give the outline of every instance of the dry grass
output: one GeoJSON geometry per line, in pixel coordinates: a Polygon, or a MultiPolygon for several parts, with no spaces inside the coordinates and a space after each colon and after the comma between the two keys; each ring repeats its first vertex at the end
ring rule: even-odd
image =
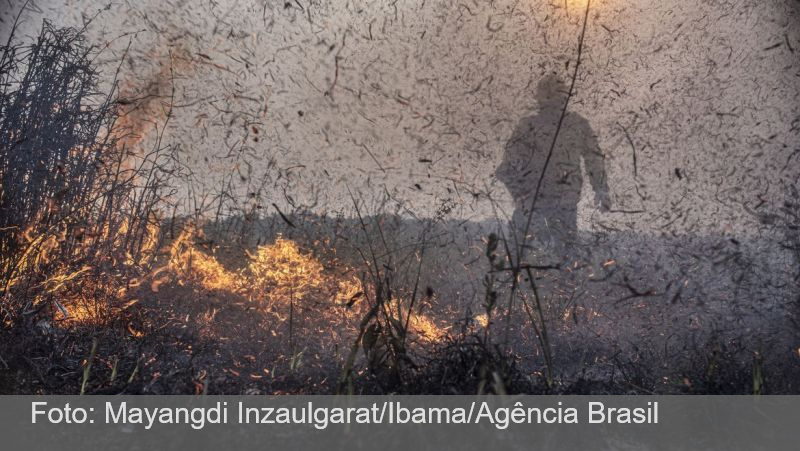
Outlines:
{"type": "MultiPolygon", "coordinates": [[[[225,201],[240,206],[230,212],[241,232],[239,237],[223,217],[203,223],[201,210],[193,219],[164,216],[171,208],[167,178],[181,175],[170,164],[169,152],[157,138],[154,149],[142,149],[142,117],[130,113],[118,127],[114,91],[103,97],[82,97],[71,90],[93,92],[97,78],[89,63],[92,54],[76,31],[43,28],[43,44],[65,49],[66,55],[48,53],[55,61],[33,59],[34,51],[17,46],[6,48],[0,61],[4,76],[22,71],[37,81],[31,94],[10,78],[3,79],[0,180],[0,277],[0,317],[4,336],[0,366],[23,368],[11,383],[0,383],[0,391],[75,393],[192,393],[305,392],[500,393],[526,391],[568,392],[572,391],[649,392],[665,387],[679,391],[770,391],[769,362],[761,357],[737,366],[736,360],[748,350],[734,341],[720,339],[692,352],[707,361],[669,369],[679,382],[667,381],[655,371],[667,360],[651,348],[639,349],[634,342],[625,354],[600,334],[575,338],[570,322],[589,321],[604,314],[590,306],[575,306],[566,292],[540,296],[539,289],[561,283],[527,262],[525,243],[512,243],[500,233],[487,233],[482,249],[473,235],[476,293],[465,309],[458,288],[441,297],[427,282],[435,270],[461,284],[464,268],[449,260],[435,267],[427,259],[445,245],[435,242],[432,231],[449,209],[443,208],[433,219],[385,230],[392,218],[381,211],[363,216],[364,201],[352,196],[356,219],[332,234],[319,224],[304,225],[297,219],[299,208],[270,217],[285,227],[273,227],[254,245],[244,245],[245,231],[261,226],[253,198],[239,203],[231,192],[219,193],[218,217],[225,201]],[[62,86],[69,95],[51,103],[53,86],[62,86]],[[585,376],[584,362],[591,359],[599,375],[585,376]],[[599,343],[615,352],[603,354],[585,350],[599,343]],[[50,68],[76,68],[77,78],[50,68]],[[36,112],[21,98],[39,98],[36,112]],[[748,369],[742,390],[742,368],[748,369]]],[[[172,71],[164,65],[158,73],[158,94],[168,92],[172,71]]],[[[796,208],[787,204],[787,230],[796,230],[796,208]]],[[[649,291],[636,291],[625,277],[623,287],[635,298],[650,297],[649,291]]],[[[152,102],[137,111],[152,116],[152,102]]],[[[796,233],[786,237],[796,251],[796,233]]]]}

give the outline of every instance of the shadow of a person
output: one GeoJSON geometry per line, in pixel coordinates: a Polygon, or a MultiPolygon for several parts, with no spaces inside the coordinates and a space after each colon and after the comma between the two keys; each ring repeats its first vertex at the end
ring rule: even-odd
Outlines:
{"type": "Polygon", "coordinates": [[[588,121],[580,115],[567,111],[559,130],[559,123],[569,90],[556,76],[548,75],[537,86],[538,113],[520,120],[506,146],[503,159],[496,171],[496,176],[507,188],[514,199],[515,207],[511,224],[517,237],[518,244],[536,242],[537,248],[560,252],[560,258],[567,258],[577,237],[577,209],[583,183],[583,169],[587,173],[594,192],[595,203],[602,211],[609,208],[609,198],[603,157],[588,121]],[[549,163],[543,177],[527,236],[521,236],[525,231],[536,188],[558,128],[558,133],[549,163]]]}

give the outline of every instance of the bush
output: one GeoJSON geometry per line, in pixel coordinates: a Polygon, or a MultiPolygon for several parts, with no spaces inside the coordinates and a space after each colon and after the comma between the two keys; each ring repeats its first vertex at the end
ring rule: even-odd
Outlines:
{"type": "Polygon", "coordinates": [[[38,38],[32,45],[17,44],[12,37],[0,50],[0,201],[0,318],[7,327],[26,317],[53,319],[84,319],[101,320],[120,303],[126,302],[125,292],[131,280],[146,270],[159,241],[159,214],[157,208],[162,201],[165,178],[170,172],[165,165],[165,153],[158,143],[149,153],[125,147],[123,129],[115,125],[119,114],[115,82],[107,94],[98,91],[98,73],[93,66],[96,50],[88,45],[82,31],[69,28],[57,29],[45,21],[38,38]]]}

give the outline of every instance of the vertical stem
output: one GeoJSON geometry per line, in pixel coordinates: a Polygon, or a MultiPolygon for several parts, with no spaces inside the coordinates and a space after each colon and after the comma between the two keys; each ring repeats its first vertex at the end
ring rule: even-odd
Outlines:
{"type": "Polygon", "coordinates": [[[289,340],[291,352],[294,358],[295,349],[293,339],[293,316],[294,304],[293,291],[290,287],[290,301],[289,324],[289,340]]]}

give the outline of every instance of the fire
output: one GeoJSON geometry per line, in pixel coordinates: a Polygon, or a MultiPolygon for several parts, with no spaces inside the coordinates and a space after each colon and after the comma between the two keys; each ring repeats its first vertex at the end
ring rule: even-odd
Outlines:
{"type": "Polygon", "coordinates": [[[296,243],[279,236],[272,245],[259,246],[254,254],[247,253],[250,261],[245,273],[250,286],[259,294],[267,294],[272,297],[289,297],[302,298],[311,290],[318,290],[327,283],[322,264],[311,256],[302,253],[296,243]]]}
{"type": "Polygon", "coordinates": [[[482,314],[474,315],[473,319],[479,326],[485,329],[488,327],[489,323],[488,316],[484,313],[480,313],[482,314]]]}
{"type": "Polygon", "coordinates": [[[78,298],[74,298],[67,302],[53,301],[57,311],[54,319],[63,324],[92,324],[101,322],[105,313],[100,304],[92,301],[78,298]]]}
{"type": "MultiPolygon", "coordinates": [[[[155,214],[151,214],[148,223],[144,227],[144,231],[137,255],[132,255],[130,251],[126,251],[125,256],[125,265],[132,267],[144,266],[149,259],[155,254],[160,243],[160,218],[155,214]]],[[[126,217],[116,232],[117,241],[127,233],[129,229],[129,224],[126,217]]],[[[106,235],[110,232],[107,227],[104,231],[106,235]]]]}
{"type": "Polygon", "coordinates": [[[393,299],[386,304],[386,308],[389,313],[395,320],[399,320],[398,325],[405,322],[408,319],[407,329],[411,336],[422,342],[436,342],[445,337],[447,333],[447,329],[441,327],[432,319],[423,313],[414,311],[409,315],[407,303],[398,299],[393,299]]]}
{"type": "MultiPolygon", "coordinates": [[[[245,251],[248,262],[247,266],[238,271],[228,270],[212,255],[198,247],[195,242],[198,237],[202,235],[193,225],[185,229],[170,245],[168,269],[178,277],[179,283],[195,283],[206,289],[232,292],[247,296],[251,299],[272,301],[296,299],[300,300],[314,293],[337,300],[336,305],[343,305],[359,297],[364,292],[361,283],[354,275],[349,278],[337,277],[325,269],[322,263],[311,255],[302,251],[297,243],[279,236],[272,244],[259,246],[253,253],[245,251]]],[[[156,290],[165,281],[154,277],[164,271],[163,268],[155,273],[151,286],[156,290]]]]}
{"type": "Polygon", "coordinates": [[[146,234],[144,237],[140,250],[140,260],[134,263],[142,264],[144,259],[150,258],[155,253],[160,242],[160,229],[159,222],[152,222],[146,226],[146,234]]]}
{"type": "Polygon", "coordinates": [[[446,335],[447,331],[439,326],[430,318],[422,314],[412,315],[410,321],[409,330],[424,341],[433,342],[439,341],[446,335]]]}
{"type": "Polygon", "coordinates": [[[44,318],[47,324],[53,319],[58,326],[78,324],[98,324],[110,318],[128,298],[127,285],[139,275],[146,262],[154,255],[159,242],[160,229],[156,220],[146,227],[137,252],[126,250],[125,239],[129,226],[124,220],[119,227],[113,230],[108,225],[98,233],[90,233],[87,227],[79,227],[69,232],[65,229],[53,232],[43,232],[33,225],[25,229],[20,235],[20,242],[24,250],[17,260],[6,258],[0,259],[0,267],[11,275],[5,288],[7,293],[12,289],[19,290],[15,295],[31,299],[25,310],[26,314],[36,313],[44,318]],[[59,253],[59,244],[70,240],[76,244],[68,253],[59,253]],[[111,263],[115,271],[99,270],[107,263],[111,263]],[[98,242],[109,246],[98,250],[94,248],[98,242]],[[120,271],[125,273],[127,277],[120,277],[120,271]]]}
{"type": "Polygon", "coordinates": [[[193,225],[185,228],[182,232],[173,242],[170,247],[170,253],[169,267],[179,278],[180,284],[185,281],[194,282],[209,290],[217,290],[238,291],[240,284],[237,275],[223,267],[216,258],[197,248],[195,244],[195,239],[198,233],[193,225]]]}
{"type": "MultiPolygon", "coordinates": [[[[273,243],[259,246],[254,251],[243,251],[247,264],[237,271],[225,268],[210,251],[199,248],[196,240],[203,235],[194,226],[185,229],[169,247],[170,259],[166,269],[178,278],[179,284],[195,284],[209,290],[230,292],[249,299],[263,308],[288,307],[291,302],[296,302],[295,307],[304,306],[314,309],[320,320],[331,321],[332,325],[346,318],[361,318],[369,298],[368,290],[349,267],[344,273],[340,264],[335,271],[327,267],[309,252],[305,251],[294,241],[278,236],[273,243]]],[[[423,343],[434,343],[445,337],[448,331],[429,316],[416,311],[409,315],[409,304],[395,298],[385,304],[386,312],[398,326],[408,321],[407,327],[410,339],[423,343]]],[[[150,287],[156,292],[164,282],[162,269],[155,273],[150,287]]],[[[285,310],[269,310],[283,321],[289,318],[285,310]]]]}
{"type": "Polygon", "coordinates": [[[11,274],[11,278],[7,282],[7,289],[13,288],[20,279],[20,275],[34,271],[51,260],[50,254],[57,246],[58,242],[55,235],[51,234],[35,234],[35,230],[32,225],[23,231],[21,238],[25,246],[25,250],[17,262],[14,261],[10,258],[2,258],[2,270],[4,274],[11,274]]]}
{"type": "Polygon", "coordinates": [[[361,281],[354,275],[349,278],[340,279],[337,283],[338,286],[336,299],[338,304],[350,307],[357,303],[364,294],[364,289],[361,281]]]}

